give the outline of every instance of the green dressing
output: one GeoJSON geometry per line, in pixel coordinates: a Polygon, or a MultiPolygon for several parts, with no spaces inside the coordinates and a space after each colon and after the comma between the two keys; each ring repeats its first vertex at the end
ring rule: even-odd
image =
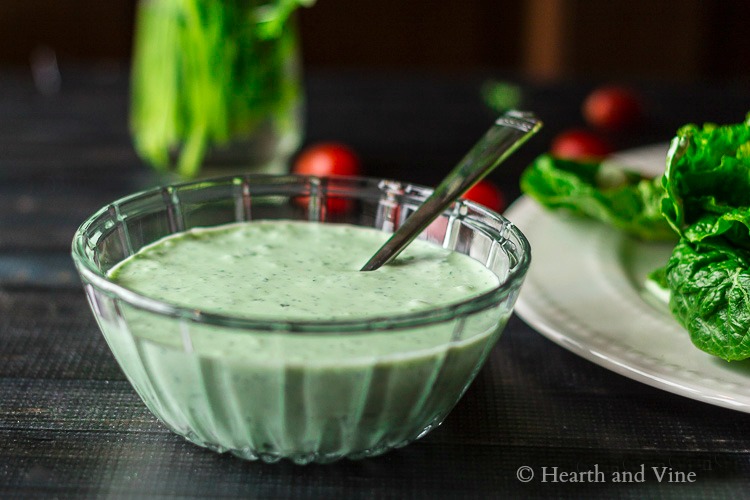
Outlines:
{"type": "MultiPolygon", "coordinates": [[[[108,311],[106,303],[99,304],[103,331],[116,357],[147,406],[171,428],[196,444],[247,458],[270,461],[286,456],[300,463],[372,455],[409,442],[441,422],[466,389],[493,346],[511,311],[504,302],[472,314],[385,331],[350,333],[338,326],[316,334],[246,330],[157,315],[120,301],[116,311],[108,311]],[[125,323],[106,319],[124,316],[125,323]]],[[[143,295],[207,312],[284,321],[381,319],[465,301],[498,286],[498,277],[474,259],[424,241],[416,241],[392,264],[372,272],[359,272],[360,267],[388,236],[377,230],[347,225],[281,221],[233,224],[211,229],[200,229],[174,235],[147,246],[112,270],[110,279],[143,295]]]]}

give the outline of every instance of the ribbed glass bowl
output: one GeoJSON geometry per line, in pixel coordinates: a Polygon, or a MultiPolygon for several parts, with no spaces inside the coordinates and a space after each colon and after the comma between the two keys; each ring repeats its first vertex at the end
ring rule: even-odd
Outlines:
{"type": "Polygon", "coordinates": [[[175,232],[241,221],[281,219],[346,223],[392,232],[430,194],[430,189],[394,181],[364,178],[325,178],[290,176],[237,176],[180,184],[137,193],[107,205],[83,223],[74,236],[72,254],[96,320],[119,365],[148,408],[169,428],[197,445],[249,459],[273,462],[285,457],[297,463],[330,462],[344,457],[361,458],[406,445],[439,425],[460,398],[482,366],[508,320],[530,261],[530,247],[520,231],[499,215],[472,202],[458,201],[423,233],[422,238],[475,258],[499,277],[500,285],[485,294],[465,301],[416,313],[342,321],[273,321],[213,314],[197,308],[186,308],[144,296],[109,280],[107,271],[140,248],[175,232]],[[296,355],[309,347],[324,353],[329,345],[348,356],[325,356],[302,362],[296,355]]]}

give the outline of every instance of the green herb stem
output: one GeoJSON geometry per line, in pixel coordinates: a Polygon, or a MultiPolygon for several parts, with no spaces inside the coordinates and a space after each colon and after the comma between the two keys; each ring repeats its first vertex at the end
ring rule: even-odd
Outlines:
{"type": "Polygon", "coordinates": [[[209,148],[223,146],[234,140],[250,134],[271,117],[276,118],[280,132],[295,125],[290,117],[301,92],[296,72],[296,36],[291,15],[299,5],[312,5],[311,0],[223,0],[143,0],[138,8],[132,76],[130,125],[136,149],[141,157],[156,168],[163,170],[173,169],[183,177],[197,176],[209,148]]]}

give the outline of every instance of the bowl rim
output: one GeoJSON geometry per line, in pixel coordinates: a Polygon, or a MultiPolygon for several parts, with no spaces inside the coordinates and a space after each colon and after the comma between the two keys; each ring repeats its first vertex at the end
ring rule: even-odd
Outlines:
{"type": "MultiPolygon", "coordinates": [[[[318,185],[330,178],[320,176],[287,174],[244,174],[204,178],[161,185],[141,190],[119,198],[102,207],[86,219],[78,228],[74,234],[71,247],[71,255],[90,301],[94,301],[87,288],[92,286],[112,298],[119,299],[135,308],[160,315],[207,325],[261,332],[348,334],[367,333],[431,325],[487,309],[501,302],[509,293],[520,288],[531,262],[531,250],[530,243],[520,229],[501,214],[471,200],[459,199],[454,205],[469,207],[480,216],[499,224],[502,229],[488,227],[495,232],[506,231],[514,236],[519,245],[517,264],[510,268],[506,280],[500,280],[498,285],[483,293],[464,300],[418,311],[389,316],[365,316],[357,319],[335,320],[283,320],[259,317],[255,318],[211,312],[179,305],[168,301],[154,298],[114,282],[91,261],[86,254],[84,241],[88,240],[87,231],[90,226],[122,204],[161,193],[166,189],[179,189],[230,181],[250,184],[272,180],[281,181],[285,179],[310,182],[318,185]]],[[[372,183],[382,189],[383,183],[389,186],[404,186],[425,198],[432,193],[432,188],[409,182],[365,176],[336,176],[337,180],[372,183]]],[[[471,216],[464,215],[463,219],[479,223],[486,228],[487,224],[471,216]]],[[[503,236],[491,237],[502,245],[503,236]]]]}

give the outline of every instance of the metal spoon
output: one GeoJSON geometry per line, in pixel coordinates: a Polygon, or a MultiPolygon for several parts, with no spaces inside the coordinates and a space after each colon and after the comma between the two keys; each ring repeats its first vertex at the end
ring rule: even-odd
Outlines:
{"type": "Polygon", "coordinates": [[[391,261],[434,220],[459,197],[493,170],[542,127],[542,123],[532,113],[512,110],[502,115],[439,185],[418,210],[411,214],[391,237],[370,259],[360,271],[372,271],[391,261]]]}

